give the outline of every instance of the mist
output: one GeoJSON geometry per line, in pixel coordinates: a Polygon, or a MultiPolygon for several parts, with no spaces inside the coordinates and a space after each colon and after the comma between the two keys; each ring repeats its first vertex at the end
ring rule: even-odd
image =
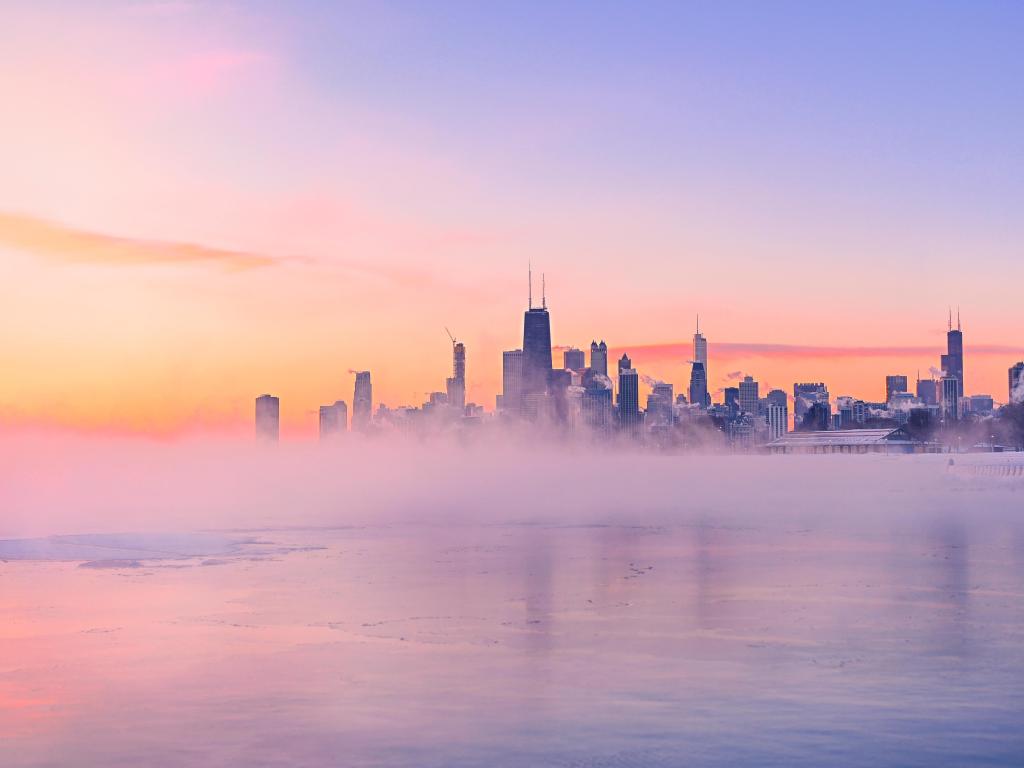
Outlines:
{"type": "MultiPolygon", "coordinates": [[[[165,442],[130,438],[101,438],[50,434],[10,435],[0,439],[2,471],[0,537],[35,537],[62,534],[199,531],[402,524],[672,525],[685,524],[811,525],[832,528],[911,525],[923,519],[962,514],[978,525],[982,520],[1017,520],[1012,510],[1022,490],[1012,483],[985,488],[987,504],[976,505],[968,479],[950,472],[948,455],[882,456],[669,455],[510,439],[505,434],[479,439],[437,438],[424,442],[399,436],[370,439],[352,433],[333,441],[266,444],[250,440],[195,439],[165,442]]],[[[1012,455],[956,457],[958,462],[1013,461],[1012,455]]]]}

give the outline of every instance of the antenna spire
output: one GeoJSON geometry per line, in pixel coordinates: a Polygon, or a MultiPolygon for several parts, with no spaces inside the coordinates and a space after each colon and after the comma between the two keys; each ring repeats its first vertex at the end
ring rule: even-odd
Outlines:
{"type": "Polygon", "coordinates": [[[952,329],[952,310],[950,306],[949,310],[948,329],[950,332],[952,329]]]}
{"type": "Polygon", "coordinates": [[[528,278],[529,282],[528,297],[528,308],[531,309],[533,308],[532,303],[532,262],[528,261],[528,278]]]}
{"type": "Polygon", "coordinates": [[[699,311],[696,316],[696,333],[698,336],[700,332],[699,327],[699,311]]]}
{"type": "Polygon", "coordinates": [[[542,308],[546,310],[546,294],[545,275],[546,274],[542,273],[542,308]]]}
{"type": "Polygon", "coordinates": [[[961,331],[960,313],[960,309],[958,305],[957,318],[957,331],[961,331]]]}

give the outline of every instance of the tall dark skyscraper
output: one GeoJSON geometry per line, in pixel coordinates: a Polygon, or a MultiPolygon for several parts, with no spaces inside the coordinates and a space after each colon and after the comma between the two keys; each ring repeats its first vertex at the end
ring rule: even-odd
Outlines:
{"type": "Polygon", "coordinates": [[[529,306],[524,316],[523,347],[522,396],[541,395],[547,392],[549,375],[552,369],[552,360],[550,320],[546,304],[546,296],[542,288],[542,305],[538,309],[532,306],[532,277],[531,279],[529,306]]]}
{"type": "Polygon", "coordinates": [[[959,310],[957,314],[957,328],[952,328],[952,314],[950,310],[949,323],[949,329],[947,333],[947,353],[941,356],[941,366],[944,376],[952,377],[958,380],[958,394],[961,398],[964,393],[964,370],[963,347],[963,337],[960,324],[959,310]]]}
{"type": "Polygon", "coordinates": [[[689,387],[689,396],[691,404],[699,405],[702,409],[707,406],[707,382],[705,369],[703,363],[695,360],[692,365],[689,387]]]}
{"type": "Polygon", "coordinates": [[[637,371],[632,368],[630,359],[624,354],[618,364],[619,379],[618,412],[620,425],[624,430],[638,435],[642,419],[639,407],[639,377],[637,371]]]}
{"type": "Polygon", "coordinates": [[[366,431],[370,426],[372,415],[372,385],[369,371],[356,372],[352,411],[352,431],[366,431]]]}
{"type": "Polygon", "coordinates": [[[279,398],[267,393],[256,398],[255,405],[255,433],[257,438],[276,442],[279,438],[279,398]]]}

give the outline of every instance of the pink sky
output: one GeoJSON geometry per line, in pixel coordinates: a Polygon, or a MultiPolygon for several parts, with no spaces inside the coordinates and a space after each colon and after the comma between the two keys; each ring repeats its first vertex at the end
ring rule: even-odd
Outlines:
{"type": "MultiPolygon", "coordinates": [[[[1005,398],[1007,366],[1024,357],[1020,293],[1024,272],[1016,230],[1002,214],[1008,199],[979,200],[972,185],[1006,186],[972,144],[929,165],[940,138],[868,147],[813,143],[833,107],[822,103],[797,125],[750,124],[729,112],[727,82],[737,89],[737,104],[767,109],[757,88],[709,57],[707,83],[685,61],[667,68],[687,81],[689,111],[665,113],[695,134],[663,145],[652,132],[676,95],[659,75],[644,89],[647,62],[637,53],[635,83],[601,78],[622,66],[581,47],[579,72],[539,47],[537,63],[507,60],[499,38],[485,44],[489,60],[452,29],[441,30],[453,67],[419,49],[432,40],[413,11],[383,10],[305,16],[255,7],[185,3],[115,3],[12,11],[0,38],[0,95],[6,107],[0,133],[0,256],[2,263],[0,346],[8,373],[0,387],[0,422],[172,435],[189,430],[249,431],[253,397],[266,390],[280,395],[286,432],[311,435],[318,404],[351,398],[351,368],[372,370],[376,396],[387,404],[417,404],[442,385],[450,363],[446,325],[468,344],[470,398],[491,407],[500,383],[500,351],[519,346],[527,259],[546,273],[555,344],[586,346],[594,337],[630,354],[644,373],[685,386],[694,315],[699,311],[711,345],[712,390],[736,370],[788,391],[795,380],[824,380],[833,393],[879,398],[886,373],[925,374],[941,350],[947,305],[959,305],[965,322],[967,390],[1005,398]],[[338,35],[328,47],[318,26],[338,35]]],[[[781,93],[807,75],[795,66],[769,75],[781,93]]],[[[996,154],[1000,147],[979,123],[976,145],[996,154]]]]}

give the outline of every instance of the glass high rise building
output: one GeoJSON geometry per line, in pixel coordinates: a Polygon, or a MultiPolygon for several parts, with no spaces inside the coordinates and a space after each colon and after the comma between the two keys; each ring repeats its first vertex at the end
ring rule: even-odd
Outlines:
{"type": "Polygon", "coordinates": [[[357,431],[365,431],[369,428],[372,417],[372,388],[370,372],[366,371],[356,372],[352,411],[352,430],[357,431]]]}
{"type": "Polygon", "coordinates": [[[279,441],[279,398],[268,394],[264,394],[256,398],[255,405],[255,433],[257,438],[272,441],[279,441]]]}

